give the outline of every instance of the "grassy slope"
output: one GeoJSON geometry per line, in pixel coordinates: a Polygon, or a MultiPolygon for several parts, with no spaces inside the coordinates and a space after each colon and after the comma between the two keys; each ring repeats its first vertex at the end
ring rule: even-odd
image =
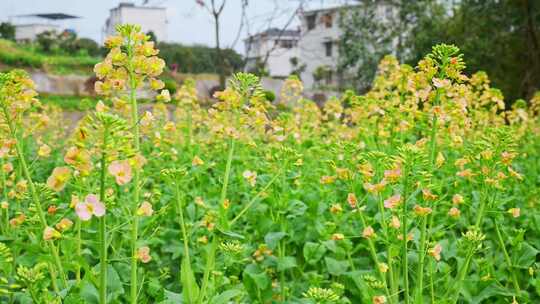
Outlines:
{"type": "MultiPolygon", "coordinates": [[[[111,106],[110,100],[97,97],[85,96],[72,96],[62,95],[40,94],[37,98],[44,104],[55,105],[66,111],[86,111],[95,108],[96,105],[101,99],[106,105],[111,106]]],[[[143,104],[150,103],[152,100],[144,99],[138,99],[139,103],[143,104]]]]}
{"type": "Polygon", "coordinates": [[[0,39],[0,63],[1,63],[9,68],[15,67],[24,68],[41,68],[47,71],[58,74],[90,74],[94,65],[101,60],[99,58],[88,56],[66,55],[53,55],[40,53],[28,47],[22,46],[10,41],[0,39]]]}

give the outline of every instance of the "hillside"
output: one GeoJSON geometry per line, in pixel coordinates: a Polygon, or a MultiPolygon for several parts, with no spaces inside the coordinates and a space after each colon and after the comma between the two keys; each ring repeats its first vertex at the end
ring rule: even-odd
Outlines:
{"type": "Polygon", "coordinates": [[[93,67],[101,58],[77,54],[68,55],[45,54],[28,45],[19,45],[11,41],[0,39],[0,69],[21,68],[38,68],[56,74],[91,74],[93,67]]]}

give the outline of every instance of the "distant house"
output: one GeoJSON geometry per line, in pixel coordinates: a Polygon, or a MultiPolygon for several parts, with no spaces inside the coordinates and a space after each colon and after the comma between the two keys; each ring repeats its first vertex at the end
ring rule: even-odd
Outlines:
{"type": "Polygon", "coordinates": [[[79,17],[62,13],[44,13],[40,14],[35,14],[15,16],[14,22],[15,28],[15,39],[20,42],[25,41],[34,41],[39,34],[46,32],[53,32],[51,31],[60,32],[66,30],[65,26],[62,26],[64,21],[70,19],[78,19],[79,17]]]}
{"type": "MultiPolygon", "coordinates": [[[[341,19],[349,12],[362,8],[360,4],[304,11],[299,12],[300,25],[299,30],[294,31],[275,29],[270,29],[252,36],[244,40],[246,47],[246,70],[252,70],[260,64],[269,52],[269,56],[265,67],[269,72],[271,77],[284,77],[290,75],[294,68],[290,60],[294,58],[296,62],[296,68],[301,67],[300,76],[306,88],[314,88],[324,86],[337,88],[349,77],[348,72],[338,70],[339,56],[339,44],[343,31],[341,27],[341,19]]],[[[382,0],[376,10],[376,18],[383,20],[390,18],[396,13],[382,0]]]]}
{"type": "Polygon", "coordinates": [[[116,34],[116,26],[120,24],[136,24],[140,25],[143,32],[146,33],[152,32],[158,41],[167,41],[168,37],[167,32],[167,16],[166,8],[146,6],[137,6],[130,2],[123,2],[118,5],[120,6],[110,9],[110,15],[106,21],[103,31],[105,37],[103,38],[116,34]]]}
{"type": "Polygon", "coordinates": [[[300,25],[302,34],[302,38],[299,43],[299,47],[301,51],[301,60],[307,66],[301,76],[306,87],[313,87],[316,82],[328,85],[332,85],[337,83],[337,79],[338,47],[340,37],[342,33],[339,24],[340,13],[339,8],[326,9],[306,11],[300,14],[300,25]]]}
{"type": "MultiPolygon", "coordinates": [[[[362,9],[362,4],[356,5],[348,5],[322,9],[305,11],[300,14],[300,21],[301,37],[299,44],[301,62],[306,65],[301,77],[306,87],[322,86],[339,87],[348,76],[346,71],[341,71],[338,69],[339,57],[339,44],[343,31],[340,25],[343,17],[354,10],[362,9]]],[[[386,20],[393,17],[396,12],[384,1],[380,1],[375,11],[375,18],[379,20],[386,20]]]]}
{"type": "Polygon", "coordinates": [[[275,28],[271,28],[263,32],[251,36],[244,40],[246,51],[246,71],[253,71],[261,67],[266,61],[265,68],[271,77],[281,78],[289,76],[295,67],[292,62],[298,59],[299,53],[297,48],[300,35],[300,31],[296,30],[283,30],[275,28]]]}

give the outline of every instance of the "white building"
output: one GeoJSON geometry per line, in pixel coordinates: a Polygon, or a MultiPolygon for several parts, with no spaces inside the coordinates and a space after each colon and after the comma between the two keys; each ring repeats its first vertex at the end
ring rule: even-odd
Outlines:
{"type": "Polygon", "coordinates": [[[271,77],[282,78],[289,76],[295,68],[293,62],[298,60],[299,53],[297,48],[300,35],[300,31],[294,30],[281,30],[274,27],[263,32],[251,36],[244,40],[246,51],[246,70],[251,72],[255,70],[266,61],[265,68],[271,77]]]}
{"type": "Polygon", "coordinates": [[[39,34],[46,32],[59,32],[60,30],[59,26],[48,24],[33,23],[31,24],[23,24],[15,26],[15,37],[16,41],[34,41],[39,34]]]}
{"type": "MultiPolygon", "coordinates": [[[[270,76],[284,77],[290,75],[293,68],[290,63],[290,58],[298,58],[298,63],[296,67],[302,67],[301,78],[306,88],[328,87],[337,88],[350,77],[348,71],[339,71],[338,67],[339,59],[339,45],[343,31],[340,25],[341,19],[350,11],[362,9],[362,4],[358,4],[304,11],[299,13],[300,29],[295,35],[297,43],[295,47],[284,50],[280,48],[271,49],[279,39],[277,34],[281,31],[277,29],[271,29],[253,36],[245,40],[246,46],[247,71],[253,68],[260,58],[264,58],[264,54],[271,50],[269,59],[266,67],[270,72],[270,76]]],[[[382,20],[387,20],[396,14],[381,0],[375,11],[375,18],[382,20]]]]}
{"type": "Polygon", "coordinates": [[[116,34],[116,26],[120,24],[135,24],[140,25],[143,32],[146,33],[153,32],[158,41],[167,41],[168,38],[167,33],[167,21],[166,8],[146,6],[137,6],[130,2],[121,2],[119,6],[111,9],[103,31],[105,38],[116,34]]]}
{"type": "MultiPolygon", "coordinates": [[[[306,67],[301,77],[306,87],[328,86],[333,88],[337,88],[345,83],[352,77],[351,70],[340,71],[338,68],[339,60],[339,45],[343,31],[340,25],[342,24],[341,18],[346,18],[348,13],[355,12],[363,12],[367,9],[362,7],[362,4],[348,5],[322,9],[305,11],[300,14],[301,37],[299,41],[299,47],[301,61],[306,67]]],[[[398,17],[394,7],[385,1],[379,1],[373,12],[373,18],[385,23],[398,17]]],[[[394,41],[394,50],[398,41],[394,41]]],[[[366,47],[380,47],[376,45],[366,47]]]]}
{"type": "Polygon", "coordinates": [[[300,57],[302,62],[306,67],[301,76],[303,82],[306,87],[310,88],[316,85],[336,85],[338,78],[337,72],[338,56],[338,47],[340,38],[342,33],[339,25],[340,11],[337,7],[328,9],[312,10],[301,13],[300,18],[301,38],[299,42],[300,57]]]}
{"type": "Polygon", "coordinates": [[[80,17],[59,13],[44,13],[40,14],[20,15],[10,17],[10,21],[15,25],[15,39],[18,41],[34,41],[38,35],[47,32],[54,32],[59,33],[67,29],[66,20],[72,20],[77,19],[80,17]]]}

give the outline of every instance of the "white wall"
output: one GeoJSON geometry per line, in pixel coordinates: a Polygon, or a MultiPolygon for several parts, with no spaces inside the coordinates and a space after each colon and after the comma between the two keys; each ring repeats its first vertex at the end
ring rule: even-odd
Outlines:
{"type": "Polygon", "coordinates": [[[277,77],[286,77],[290,75],[294,68],[290,62],[291,58],[299,56],[298,47],[294,47],[289,49],[283,48],[277,48],[271,52],[268,61],[268,67],[270,76],[277,77]]]}
{"type": "Polygon", "coordinates": [[[155,34],[158,41],[168,41],[167,28],[167,23],[166,8],[140,7],[121,6],[123,7],[111,9],[108,23],[104,33],[108,36],[116,34],[115,26],[119,24],[136,24],[140,25],[143,32],[147,33],[151,31],[155,34]]]}
{"type": "Polygon", "coordinates": [[[301,19],[301,38],[299,42],[300,64],[306,64],[306,69],[301,75],[302,80],[306,88],[312,88],[315,83],[313,74],[318,67],[323,66],[329,66],[334,72],[332,77],[333,82],[337,84],[337,74],[335,71],[337,67],[338,57],[338,45],[341,33],[339,25],[339,11],[334,10],[330,11],[320,11],[316,12],[315,24],[315,28],[308,30],[307,20],[306,16],[313,15],[313,12],[308,12],[301,19]],[[332,13],[332,26],[328,28],[322,21],[322,16],[328,13],[332,13]],[[332,41],[332,56],[327,56],[324,42],[332,41]]]}
{"type": "Polygon", "coordinates": [[[47,24],[25,24],[23,25],[16,25],[15,30],[15,38],[17,41],[24,40],[28,40],[32,41],[36,39],[37,35],[47,31],[58,31],[59,27],[55,25],[47,24]]]}
{"type": "MultiPolygon", "coordinates": [[[[267,62],[267,68],[271,77],[286,77],[290,75],[294,67],[290,64],[290,59],[294,57],[299,57],[298,47],[285,48],[278,45],[274,47],[277,36],[266,36],[256,35],[251,42],[245,41],[246,45],[246,58],[248,58],[246,65],[246,70],[250,70],[254,68],[258,58],[262,62],[269,51],[270,54],[267,62]]],[[[286,36],[284,35],[278,38],[281,40],[298,40],[298,37],[294,36],[286,36]]]]}

